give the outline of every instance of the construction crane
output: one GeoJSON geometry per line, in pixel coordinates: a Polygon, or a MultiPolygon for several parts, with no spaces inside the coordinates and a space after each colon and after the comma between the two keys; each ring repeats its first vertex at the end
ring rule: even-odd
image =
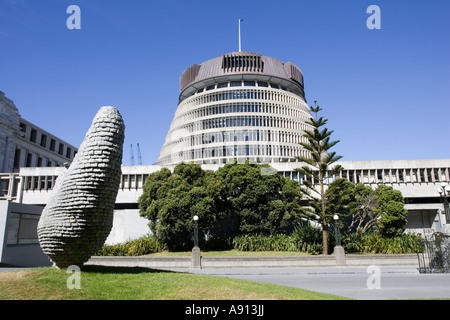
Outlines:
{"type": "Polygon", "coordinates": [[[130,148],[130,159],[131,165],[134,165],[134,155],[133,150],[133,146],[131,143],[130,148]]]}
{"type": "Polygon", "coordinates": [[[138,160],[138,164],[141,165],[142,165],[142,159],[140,149],[139,143],[137,143],[138,160]]]}

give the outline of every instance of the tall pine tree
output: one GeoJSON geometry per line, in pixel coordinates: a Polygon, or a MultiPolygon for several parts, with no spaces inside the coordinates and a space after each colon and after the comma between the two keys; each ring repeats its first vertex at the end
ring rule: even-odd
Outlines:
{"type": "Polygon", "coordinates": [[[307,140],[303,142],[299,144],[309,152],[307,156],[296,157],[306,164],[296,170],[303,175],[303,183],[306,188],[305,192],[310,199],[309,203],[311,208],[306,214],[306,216],[322,225],[323,254],[328,254],[328,233],[329,225],[333,220],[333,214],[328,212],[324,186],[326,180],[339,172],[344,168],[340,165],[334,163],[343,157],[335,154],[337,153],[329,150],[336,145],[339,141],[330,141],[330,137],[333,132],[325,128],[321,129],[329,120],[322,117],[318,117],[318,113],[322,110],[317,104],[317,100],[315,100],[315,106],[310,106],[310,112],[315,115],[306,123],[311,126],[311,130],[305,130],[303,136],[307,140]],[[319,184],[319,188],[314,187],[317,182],[319,184]]]}

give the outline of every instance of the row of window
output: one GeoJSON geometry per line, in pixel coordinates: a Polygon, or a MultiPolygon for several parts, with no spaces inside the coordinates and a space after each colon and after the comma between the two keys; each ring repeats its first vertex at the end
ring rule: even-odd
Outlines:
{"type": "MultiPolygon", "coordinates": [[[[336,178],[344,178],[356,184],[374,184],[397,183],[425,183],[446,182],[450,181],[449,172],[450,174],[450,168],[404,168],[400,169],[379,169],[363,170],[359,169],[355,170],[342,170],[338,175],[329,177],[323,182],[330,183],[336,178]]],[[[302,183],[302,176],[294,171],[286,171],[282,172],[279,172],[279,174],[302,183]]],[[[312,182],[316,184],[318,183],[318,175],[312,178],[312,182]]]]}
{"type": "MultiPolygon", "coordinates": [[[[300,133],[309,129],[306,123],[289,119],[285,119],[277,117],[253,116],[240,116],[236,117],[225,117],[201,120],[188,124],[178,130],[173,130],[163,147],[160,154],[163,156],[172,149],[176,147],[179,148],[191,145],[192,136],[191,133],[203,130],[239,127],[267,127],[285,129],[283,130],[272,130],[273,134],[266,136],[264,141],[271,141],[298,143],[302,140],[300,133]],[[286,129],[291,130],[295,132],[286,132],[286,129]],[[277,137],[277,132],[283,132],[280,134],[277,137]],[[174,139],[171,137],[178,137],[178,139],[174,139]]],[[[216,136],[222,135],[222,140],[227,139],[234,142],[234,139],[244,139],[239,141],[245,141],[245,136],[236,138],[232,135],[236,130],[215,132],[216,136]],[[227,133],[225,139],[223,136],[226,131],[227,133]]],[[[254,140],[254,130],[242,130],[251,132],[254,140]]],[[[260,130],[267,133],[271,130],[260,130]]]]}
{"type": "MultiPolygon", "coordinates": [[[[335,176],[331,176],[326,179],[325,183],[331,183],[335,178],[342,177],[359,184],[393,183],[446,182],[450,181],[450,168],[406,168],[402,169],[397,169],[347,170],[345,169],[335,176]]],[[[199,158],[204,158],[222,156],[249,156],[253,155],[264,156],[264,154],[272,153],[286,154],[287,148],[274,148],[269,146],[249,145],[243,146],[226,148],[221,150],[216,148],[205,148],[194,150],[194,156],[203,153],[199,158]]],[[[57,176],[27,176],[25,179],[24,190],[51,190],[55,184],[57,176]]],[[[141,189],[149,175],[147,174],[122,174],[119,189],[141,189]]],[[[292,171],[281,171],[277,174],[302,183],[304,178],[299,172],[292,171]]],[[[318,175],[314,178],[313,176],[312,182],[318,184],[318,175]]]]}
{"type": "Polygon", "coordinates": [[[449,181],[449,175],[448,168],[432,168],[412,169],[409,168],[405,169],[384,169],[362,170],[344,170],[340,176],[346,178],[350,181],[356,183],[405,183],[428,182],[432,182],[449,181]]]}
{"type": "Polygon", "coordinates": [[[23,189],[26,190],[52,190],[58,176],[27,176],[24,178],[24,182],[23,189]]]}
{"type": "Polygon", "coordinates": [[[309,111],[301,110],[297,107],[291,107],[285,105],[261,102],[236,102],[234,103],[227,103],[207,106],[191,110],[181,115],[177,115],[172,125],[173,127],[184,124],[191,120],[218,114],[241,113],[268,113],[293,117],[299,119],[308,120],[310,117],[309,111]]]}
{"type": "Polygon", "coordinates": [[[289,92],[293,92],[294,94],[298,94],[298,92],[294,92],[285,87],[278,84],[272,82],[260,81],[240,80],[242,81],[235,81],[223,82],[207,86],[199,89],[191,93],[191,96],[208,91],[218,89],[228,88],[235,87],[251,87],[268,88],[277,89],[289,92]]]}
{"type": "Polygon", "coordinates": [[[224,117],[207,119],[203,120],[199,120],[193,123],[193,130],[195,131],[213,129],[221,128],[240,127],[270,127],[280,129],[289,129],[305,131],[309,127],[303,122],[297,121],[293,119],[288,119],[279,117],[267,116],[235,116],[231,117],[224,117]]]}
{"type": "Polygon", "coordinates": [[[57,161],[51,160],[47,158],[44,158],[37,154],[28,151],[23,149],[16,149],[15,152],[13,165],[15,170],[17,170],[21,167],[47,167],[58,166],[62,164],[57,161]],[[21,156],[24,155],[24,158],[21,156]]]}
{"type": "Polygon", "coordinates": [[[300,98],[288,93],[280,91],[274,91],[265,89],[236,89],[234,90],[221,90],[209,93],[198,95],[191,97],[183,102],[183,106],[185,106],[188,110],[199,105],[212,103],[220,101],[243,99],[266,100],[301,106],[299,105],[304,105],[304,101],[300,98]]]}
{"type": "Polygon", "coordinates": [[[301,155],[302,148],[290,146],[272,145],[261,145],[237,145],[231,146],[209,147],[195,149],[184,153],[184,160],[194,160],[211,158],[218,157],[227,157],[250,156],[264,156],[287,157],[293,158],[301,155]]]}
{"type": "Polygon", "coordinates": [[[185,140],[190,140],[192,146],[209,144],[214,143],[230,142],[249,141],[285,142],[294,143],[299,143],[302,139],[302,135],[298,132],[289,132],[274,130],[229,130],[231,131],[211,132],[194,135],[185,140]]]}
{"type": "Polygon", "coordinates": [[[305,142],[305,139],[300,132],[292,132],[273,130],[261,130],[258,129],[254,130],[234,130],[215,132],[209,132],[183,137],[180,140],[168,142],[165,146],[165,150],[170,150],[171,147],[175,146],[179,149],[184,149],[191,147],[211,144],[216,143],[240,142],[249,141],[263,142],[272,143],[276,142],[285,143],[290,143],[297,144],[302,141],[305,142]]]}
{"type": "MultiPolygon", "coordinates": [[[[38,131],[34,128],[30,128],[30,134],[29,141],[34,143],[38,143],[41,147],[46,148],[53,152],[57,152],[59,155],[64,156],[69,159],[76,155],[76,150],[72,156],[72,148],[68,146],[66,148],[63,142],[59,142],[58,146],[58,150],[56,150],[57,141],[51,137],[49,140],[47,134],[41,133],[39,141],[38,140],[38,131]],[[65,153],[64,150],[65,149],[65,153]]],[[[20,128],[22,132],[27,133],[27,126],[24,122],[20,122],[20,128]]]]}
{"type": "Polygon", "coordinates": [[[244,80],[240,81],[233,81],[214,84],[200,89],[195,93],[203,93],[201,92],[217,89],[231,87],[249,86],[252,87],[263,87],[268,88],[270,85],[270,88],[279,89],[286,91],[288,91],[288,89],[287,88],[274,83],[261,81],[253,81],[244,80]]]}
{"type": "Polygon", "coordinates": [[[284,157],[292,159],[298,156],[307,156],[307,151],[299,146],[267,145],[263,145],[259,144],[255,145],[250,145],[246,144],[244,145],[238,145],[220,146],[200,148],[184,151],[182,151],[161,157],[160,162],[168,162],[195,161],[212,158],[249,157],[284,157]]]}

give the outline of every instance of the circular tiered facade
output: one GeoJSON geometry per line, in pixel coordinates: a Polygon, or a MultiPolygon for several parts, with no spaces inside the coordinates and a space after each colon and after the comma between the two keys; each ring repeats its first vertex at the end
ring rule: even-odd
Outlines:
{"type": "Polygon", "coordinates": [[[311,128],[305,123],[311,117],[304,97],[303,76],[299,68],[291,62],[284,63],[276,59],[249,52],[234,52],[205,62],[200,65],[193,65],[184,71],[180,79],[180,94],[179,103],[157,163],[161,165],[173,165],[181,162],[208,163],[220,163],[249,161],[259,163],[296,161],[296,156],[307,156],[307,152],[299,145],[304,131],[311,128]]]}

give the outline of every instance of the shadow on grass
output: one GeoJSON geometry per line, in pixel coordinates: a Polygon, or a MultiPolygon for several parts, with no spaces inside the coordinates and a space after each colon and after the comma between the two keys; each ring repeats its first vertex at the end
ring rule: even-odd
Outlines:
{"type": "Polygon", "coordinates": [[[171,271],[167,270],[154,269],[141,267],[124,267],[104,266],[89,265],[87,266],[83,266],[80,271],[87,272],[99,273],[120,274],[128,274],[149,273],[176,273],[171,271]]]}

